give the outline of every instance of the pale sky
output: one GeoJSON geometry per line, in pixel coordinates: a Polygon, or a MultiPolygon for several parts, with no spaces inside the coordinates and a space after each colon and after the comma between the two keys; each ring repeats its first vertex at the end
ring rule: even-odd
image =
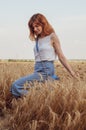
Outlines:
{"type": "Polygon", "coordinates": [[[29,32],[27,23],[31,16],[36,13],[41,13],[46,16],[47,20],[48,20],[55,30],[59,38],[64,55],[68,58],[66,59],[86,59],[86,0],[0,0],[0,59],[34,59],[33,46],[36,44],[29,40],[29,32]]]}

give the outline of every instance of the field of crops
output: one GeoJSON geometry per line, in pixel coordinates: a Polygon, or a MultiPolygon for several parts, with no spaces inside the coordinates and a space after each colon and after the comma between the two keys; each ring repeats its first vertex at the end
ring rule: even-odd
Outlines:
{"type": "Polygon", "coordinates": [[[71,77],[70,75],[65,69],[59,62],[55,62],[55,66],[56,74],[60,77],[60,81],[52,81],[54,82],[46,81],[45,83],[41,83],[35,82],[33,87],[29,90],[28,95],[26,95],[26,97],[19,98],[17,99],[12,96],[9,91],[12,83],[17,79],[23,76],[33,73],[34,67],[34,62],[9,62],[5,61],[7,62],[0,62],[0,130],[86,130],[86,61],[69,61],[72,67],[75,71],[78,71],[79,75],[78,80],[71,77]]]}

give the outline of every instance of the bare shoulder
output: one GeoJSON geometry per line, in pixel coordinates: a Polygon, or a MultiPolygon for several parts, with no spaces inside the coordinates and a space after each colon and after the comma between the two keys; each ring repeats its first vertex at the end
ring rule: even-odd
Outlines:
{"type": "Polygon", "coordinates": [[[56,33],[52,33],[51,36],[51,40],[53,44],[59,43],[59,39],[56,33]]]}

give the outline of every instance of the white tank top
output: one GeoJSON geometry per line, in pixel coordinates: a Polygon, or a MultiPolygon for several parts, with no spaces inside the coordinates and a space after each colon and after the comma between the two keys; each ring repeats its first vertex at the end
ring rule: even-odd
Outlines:
{"type": "Polygon", "coordinates": [[[36,46],[35,44],[34,51],[35,61],[46,61],[44,60],[50,61],[54,61],[56,58],[56,54],[54,48],[51,44],[51,36],[52,34],[49,35],[44,37],[45,38],[40,38],[38,41],[38,47],[39,51],[37,52],[36,46]]]}

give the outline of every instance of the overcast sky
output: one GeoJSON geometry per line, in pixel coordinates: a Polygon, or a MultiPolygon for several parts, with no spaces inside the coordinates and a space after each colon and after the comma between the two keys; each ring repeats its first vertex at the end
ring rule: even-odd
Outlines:
{"type": "Polygon", "coordinates": [[[41,13],[45,15],[48,20],[55,30],[58,36],[59,37],[63,52],[67,58],[68,59],[86,59],[86,0],[0,0],[0,59],[34,59],[34,55],[33,50],[34,43],[29,40],[29,32],[27,24],[29,19],[33,14],[37,13],[41,13]]]}

